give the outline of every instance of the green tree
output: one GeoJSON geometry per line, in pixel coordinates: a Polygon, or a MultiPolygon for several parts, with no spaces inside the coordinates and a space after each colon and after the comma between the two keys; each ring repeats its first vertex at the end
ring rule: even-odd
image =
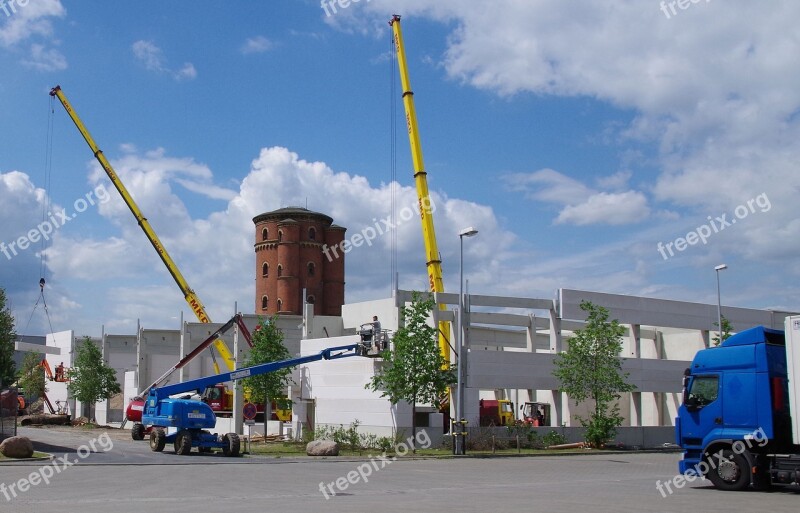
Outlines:
{"type": "MultiPolygon", "coordinates": [[[[727,340],[732,335],[733,327],[729,320],[725,316],[721,316],[722,326],[722,341],[727,340]]],[[[711,338],[715,346],[721,345],[718,331],[716,336],[711,338]]],[[[714,321],[713,326],[718,327],[719,323],[714,321]]]]}
{"type": "Polygon", "coordinates": [[[114,394],[121,393],[121,388],[116,378],[116,371],[105,364],[100,349],[91,341],[90,337],[85,337],[83,342],[76,348],[76,356],[72,366],[67,373],[70,381],[67,386],[70,394],[82,403],[92,405],[101,400],[111,398],[114,394]]]}
{"type": "Polygon", "coordinates": [[[24,390],[27,397],[40,397],[47,392],[45,372],[41,365],[41,358],[38,352],[28,352],[25,356],[17,380],[18,386],[24,390]]]}
{"type": "Polygon", "coordinates": [[[556,356],[554,375],[561,382],[561,390],[578,403],[588,400],[593,401],[593,409],[589,418],[575,416],[586,429],[586,441],[595,447],[600,447],[608,440],[614,437],[623,420],[619,412],[618,400],[621,393],[633,391],[636,387],[625,382],[628,375],[621,371],[622,361],[619,357],[622,346],[622,337],[626,329],[615,320],[609,321],[609,311],[588,301],[581,301],[580,308],[588,314],[586,327],[575,331],[568,343],[568,350],[556,356]]]}
{"type": "Polygon", "coordinates": [[[14,330],[14,319],[11,313],[6,306],[6,299],[5,290],[0,287],[0,384],[4,387],[10,386],[14,382],[16,375],[16,368],[14,360],[15,344],[16,334],[14,330]]]}
{"type": "MultiPolygon", "coordinates": [[[[254,331],[252,338],[253,346],[244,362],[245,368],[261,364],[289,359],[291,355],[283,343],[284,335],[281,329],[277,325],[278,316],[276,315],[266,321],[259,317],[259,322],[254,331]]],[[[272,372],[242,379],[245,392],[253,402],[265,404],[264,417],[265,434],[268,420],[271,416],[271,401],[284,396],[284,391],[291,382],[292,366],[272,372]]]]}
{"type": "Polygon", "coordinates": [[[412,406],[412,436],[416,435],[416,404],[421,403],[438,404],[438,398],[451,386],[456,382],[456,376],[453,368],[440,353],[437,340],[437,328],[428,324],[428,318],[436,304],[430,295],[423,296],[418,292],[413,292],[411,306],[404,306],[401,310],[401,315],[404,321],[394,336],[394,351],[383,351],[382,356],[384,363],[365,388],[382,392],[381,397],[388,397],[392,405],[404,400],[412,406]]]}

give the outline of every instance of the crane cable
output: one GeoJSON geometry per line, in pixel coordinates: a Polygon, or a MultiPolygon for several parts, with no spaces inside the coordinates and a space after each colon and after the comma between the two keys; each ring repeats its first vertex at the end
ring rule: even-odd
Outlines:
{"type": "MultiPolygon", "coordinates": [[[[52,170],[53,131],[54,117],[54,100],[51,96],[48,108],[48,114],[47,127],[45,141],[45,155],[43,185],[44,193],[42,200],[42,223],[45,223],[50,213],[50,194],[52,170]]],[[[30,326],[33,317],[41,301],[47,319],[51,336],[54,331],[47,304],[44,291],[46,280],[47,263],[46,256],[49,243],[48,238],[41,237],[41,248],[39,253],[40,261],[39,265],[40,275],[39,285],[40,291],[32,310],[22,336],[24,336],[30,326]]]]}

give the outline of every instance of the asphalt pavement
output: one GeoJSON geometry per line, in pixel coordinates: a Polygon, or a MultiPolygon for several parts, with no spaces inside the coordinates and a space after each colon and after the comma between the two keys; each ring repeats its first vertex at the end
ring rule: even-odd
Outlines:
{"type": "Polygon", "coordinates": [[[459,511],[464,512],[629,512],[634,513],[702,511],[706,513],[741,511],[797,512],[800,505],[800,490],[796,487],[767,492],[718,492],[702,479],[688,484],[675,481],[679,453],[652,454],[622,453],[535,457],[389,460],[374,456],[360,459],[262,458],[229,458],[203,455],[177,456],[168,449],[163,453],[152,453],[146,442],[134,442],[117,433],[108,451],[97,430],[64,432],[44,430],[30,432],[22,429],[20,433],[58,450],[54,461],[0,463],[0,512],[137,513],[152,511],[220,513],[233,509],[378,513],[459,511]],[[85,450],[94,438],[96,451],[85,450]],[[64,457],[75,464],[57,463],[64,457]]]}

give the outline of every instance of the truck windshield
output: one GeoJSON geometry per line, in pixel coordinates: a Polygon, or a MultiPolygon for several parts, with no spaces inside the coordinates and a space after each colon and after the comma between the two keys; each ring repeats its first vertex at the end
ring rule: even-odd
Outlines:
{"type": "Polygon", "coordinates": [[[688,391],[689,393],[687,403],[698,406],[704,406],[716,400],[718,396],[718,390],[719,380],[718,376],[696,376],[692,382],[688,391]]]}

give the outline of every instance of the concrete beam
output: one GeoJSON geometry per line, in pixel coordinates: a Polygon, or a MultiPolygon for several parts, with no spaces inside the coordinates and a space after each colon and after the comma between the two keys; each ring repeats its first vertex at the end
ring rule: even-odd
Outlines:
{"type": "Polygon", "coordinates": [[[23,342],[15,342],[15,349],[16,351],[41,353],[51,355],[61,355],[61,349],[57,347],[48,346],[41,344],[34,344],[23,342]]]}

